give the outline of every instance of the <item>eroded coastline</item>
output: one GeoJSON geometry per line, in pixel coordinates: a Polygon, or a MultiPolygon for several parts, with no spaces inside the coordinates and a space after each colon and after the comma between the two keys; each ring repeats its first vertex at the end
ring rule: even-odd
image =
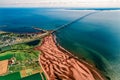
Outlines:
{"type": "Polygon", "coordinates": [[[39,58],[39,62],[43,69],[44,73],[45,73],[48,80],[57,80],[55,79],[60,80],[97,80],[95,79],[100,80],[105,80],[105,78],[95,69],[96,68],[92,66],[85,62],[80,60],[72,55],[71,53],[67,51],[56,43],[55,41],[55,37],[51,34],[48,36],[44,37],[41,45],[35,48],[37,50],[41,51],[42,53],[39,58]]]}

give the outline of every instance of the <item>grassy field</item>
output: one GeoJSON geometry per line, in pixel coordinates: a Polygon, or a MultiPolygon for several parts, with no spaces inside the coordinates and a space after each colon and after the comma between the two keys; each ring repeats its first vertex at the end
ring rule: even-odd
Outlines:
{"type": "Polygon", "coordinates": [[[33,48],[35,46],[31,46],[24,44],[18,44],[16,45],[12,45],[11,48],[14,49],[21,50],[33,48]]]}
{"type": "Polygon", "coordinates": [[[0,76],[0,80],[20,80],[21,78],[20,73],[18,72],[10,74],[4,76],[0,76]]]}
{"type": "Polygon", "coordinates": [[[26,50],[13,50],[4,52],[0,54],[0,60],[4,60],[9,59],[13,57],[15,57],[17,60],[22,61],[30,59],[34,59],[38,58],[39,54],[39,52],[32,49],[28,50],[30,49],[26,50]]]}
{"type": "Polygon", "coordinates": [[[23,69],[29,69],[33,68],[33,69],[37,67],[40,67],[38,63],[38,59],[39,53],[38,51],[35,51],[31,49],[32,50],[16,50],[10,51],[3,53],[0,55],[1,57],[1,59],[7,59],[14,58],[15,64],[14,65],[10,65],[9,68],[9,72],[11,73],[19,71],[23,69]],[[4,56],[1,56],[2,55],[4,56]]]}
{"type": "Polygon", "coordinates": [[[9,75],[1,76],[0,75],[0,80],[18,80],[22,78],[25,78],[22,80],[42,80],[41,76],[43,77],[44,79],[45,75],[44,77],[42,73],[43,72],[39,64],[38,59],[40,53],[39,51],[35,51],[34,48],[36,45],[40,43],[38,40],[37,42],[33,42],[22,44],[24,43],[15,45],[10,46],[10,47],[9,51],[7,48],[6,50],[1,52],[0,54],[0,58],[1,62],[3,60],[14,60],[14,64],[9,64],[8,67],[8,71],[9,72],[5,73],[9,75]],[[35,73],[39,73],[39,75],[37,74],[35,73]],[[41,75],[40,74],[41,72],[41,75]]]}
{"type": "Polygon", "coordinates": [[[33,75],[20,79],[23,80],[45,80],[40,73],[38,73],[33,75]]]}
{"type": "Polygon", "coordinates": [[[14,53],[10,51],[2,53],[0,55],[0,60],[4,60],[9,59],[13,57],[14,53]]]}

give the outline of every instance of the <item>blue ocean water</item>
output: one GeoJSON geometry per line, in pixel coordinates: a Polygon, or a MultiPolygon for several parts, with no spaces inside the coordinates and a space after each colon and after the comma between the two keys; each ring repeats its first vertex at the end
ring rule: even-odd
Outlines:
{"type": "Polygon", "coordinates": [[[81,57],[92,64],[96,65],[97,68],[102,71],[105,75],[110,77],[111,79],[112,80],[119,80],[120,78],[120,63],[119,65],[120,59],[120,30],[120,10],[106,10],[102,11],[94,10],[77,10],[71,9],[73,10],[65,9],[52,9],[32,8],[0,8],[0,30],[12,32],[18,32],[22,33],[29,32],[33,32],[37,31],[32,28],[33,27],[39,27],[47,30],[51,30],[56,28],[71,21],[72,21],[89,13],[96,12],[98,12],[97,13],[89,15],[90,16],[85,17],[77,22],[67,27],[56,32],[57,40],[61,46],[68,50],[78,57],[81,58],[81,57]]]}

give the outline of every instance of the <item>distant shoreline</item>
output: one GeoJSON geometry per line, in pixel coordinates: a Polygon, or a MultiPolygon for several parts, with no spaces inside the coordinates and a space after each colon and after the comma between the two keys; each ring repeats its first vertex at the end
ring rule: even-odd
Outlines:
{"type": "Polygon", "coordinates": [[[65,7],[55,7],[57,8],[51,7],[52,8],[46,7],[29,7],[31,8],[27,7],[0,7],[0,9],[29,9],[27,10],[34,9],[41,9],[41,11],[50,10],[58,9],[67,10],[84,10],[82,11],[86,10],[90,10],[103,11],[107,11],[116,10],[120,10],[120,8],[111,8],[113,7],[109,8],[98,8],[100,7],[96,8],[82,8],[76,7],[78,8],[74,7],[75,8],[67,7],[69,8],[65,7]]]}

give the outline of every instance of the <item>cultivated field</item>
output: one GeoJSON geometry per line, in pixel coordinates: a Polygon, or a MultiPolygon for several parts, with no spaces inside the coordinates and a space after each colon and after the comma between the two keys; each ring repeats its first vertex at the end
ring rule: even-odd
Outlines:
{"type": "Polygon", "coordinates": [[[2,60],[4,61],[0,61],[0,75],[1,75],[7,72],[8,62],[8,60],[2,60]]]}

